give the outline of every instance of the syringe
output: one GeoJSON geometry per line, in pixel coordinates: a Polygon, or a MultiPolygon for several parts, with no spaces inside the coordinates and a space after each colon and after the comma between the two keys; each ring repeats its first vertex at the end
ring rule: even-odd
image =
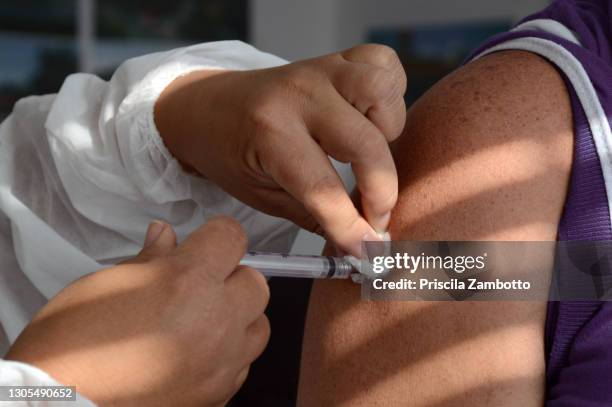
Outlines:
{"type": "Polygon", "coordinates": [[[353,271],[353,268],[349,262],[343,258],[328,256],[316,256],[296,255],[256,252],[248,252],[242,259],[239,264],[248,266],[257,270],[268,277],[287,277],[304,278],[327,279],[331,278],[336,279],[348,278],[353,271]]]}

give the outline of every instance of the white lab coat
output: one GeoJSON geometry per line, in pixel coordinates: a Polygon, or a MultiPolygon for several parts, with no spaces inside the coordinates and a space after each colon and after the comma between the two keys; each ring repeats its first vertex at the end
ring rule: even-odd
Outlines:
{"type": "MultiPolygon", "coordinates": [[[[176,50],[135,58],[123,63],[108,83],[89,74],[75,74],[67,78],[58,94],[23,98],[15,105],[13,113],[0,126],[0,356],[4,354],[23,328],[46,301],[75,279],[137,253],[141,248],[148,223],[158,218],[174,225],[180,241],[212,215],[226,214],[235,218],[245,227],[252,250],[289,251],[298,229],[289,222],[263,214],[235,200],[209,181],[186,174],[164,146],[153,121],[153,106],[160,93],[176,77],[197,69],[218,68],[237,70],[262,68],[284,64],[283,60],[236,40],[196,45],[176,50]]],[[[0,360],[0,385],[55,384],[54,380],[39,369],[24,364],[0,360]]],[[[79,403],[69,403],[73,407],[90,406],[90,402],[81,397],[79,403]]],[[[44,406],[44,402],[21,405],[44,406]]]]}

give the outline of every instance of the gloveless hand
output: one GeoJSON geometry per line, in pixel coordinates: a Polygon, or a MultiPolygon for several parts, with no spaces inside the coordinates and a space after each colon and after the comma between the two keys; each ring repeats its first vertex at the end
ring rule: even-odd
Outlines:
{"type": "Polygon", "coordinates": [[[360,254],[362,240],[378,240],[376,232],[386,230],[391,211],[397,200],[397,174],[388,144],[401,133],[405,119],[405,105],[403,100],[406,84],[404,71],[394,51],[384,46],[364,45],[342,52],[268,69],[245,71],[198,71],[176,79],[162,94],[155,105],[155,121],[168,148],[183,164],[216,183],[244,203],[270,214],[286,218],[309,230],[323,232],[341,248],[356,256],[360,254]],[[360,194],[363,218],[354,206],[328,156],[351,164],[360,194]]]}
{"type": "Polygon", "coordinates": [[[226,218],[216,218],[208,222],[177,247],[175,234],[169,225],[154,223],[149,227],[146,246],[136,258],[123,264],[94,273],[76,281],[63,290],[44,307],[16,340],[5,358],[38,366],[64,385],[76,385],[78,391],[99,405],[128,406],[223,406],[246,379],[250,364],[263,350],[268,340],[270,331],[268,320],[263,313],[269,297],[266,279],[253,269],[236,266],[246,250],[246,238],[237,222],[226,218]]]}

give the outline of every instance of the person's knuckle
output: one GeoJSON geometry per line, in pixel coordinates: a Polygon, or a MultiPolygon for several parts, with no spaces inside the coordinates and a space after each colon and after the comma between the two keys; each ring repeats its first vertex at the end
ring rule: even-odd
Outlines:
{"type": "Polygon", "coordinates": [[[389,142],[396,139],[402,132],[405,126],[406,118],[406,107],[403,98],[400,98],[400,102],[394,111],[390,120],[390,122],[388,134],[385,134],[389,142]]]}
{"type": "Polygon", "coordinates": [[[372,44],[372,49],[373,57],[377,63],[383,66],[391,67],[392,66],[399,61],[398,56],[394,49],[386,45],[378,44],[372,44]]]}
{"type": "Polygon", "coordinates": [[[274,109],[269,108],[268,102],[263,102],[263,103],[251,109],[246,119],[248,122],[248,130],[253,136],[253,138],[261,142],[262,141],[271,134],[275,132],[276,128],[274,121],[275,117],[274,109]]]}
{"type": "Polygon", "coordinates": [[[365,160],[378,160],[382,158],[383,154],[389,147],[385,139],[378,133],[371,131],[371,126],[366,126],[356,133],[356,142],[353,148],[354,148],[355,161],[363,162],[365,160]]]}
{"type": "Polygon", "coordinates": [[[402,132],[405,126],[406,114],[405,104],[403,102],[403,98],[397,98],[399,99],[390,106],[381,108],[370,114],[369,117],[379,129],[384,136],[387,143],[396,139],[402,132]]]}
{"type": "Polygon", "coordinates": [[[391,67],[399,62],[399,58],[394,49],[386,45],[371,43],[363,44],[356,47],[351,50],[351,54],[359,54],[364,56],[363,59],[373,65],[384,67],[391,67]]]}
{"type": "Polygon", "coordinates": [[[256,270],[250,267],[244,266],[238,266],[240,267],[236,270],[241,273],[249,280],[252,287],[254,291],[253,298],[256,298],[264,304],[264,305],[268,303],[270,296],[270,292],[268,284],[266,279],[264,275],[256,270]]]}
{"type": "Polygon", "coordinates": [[[406,72],[403,66],[398,59],[396,66],[392,69],[394,73],[395,78],[395,82],[399,90],[402,97],[406,91],[408,79],[407,78],[406,72]]]}
{"type": "Polygon", "coordinates": [[[404,127],[406,115],[406,108],[402,91],[397,87],[393,85],[378,92],[378,98],[374,100],[372,104],[375,109],[368,111],[367,116],[379,129],[388,141],[392,141],[400,134],[404,127]]]}
{"type": "Polygon", "coordinates": [[[280,78],[278,83],[283,94],[292,97],[302,99],[311,99],[316,85],[320,79],[317,69],[307,63],[298,63],[292,65],[280,78]]]}
{"type": "Polygon", "coordinates": [[[365,97],[369,100],[372,105],[378,105],[387,106],[393,102],[396,98],[396,91],[392,73],[386,70],[379,68],[372,68],[362,79],[362,87],[365,97]]]}
{"type": "Polygon", "coordinates": [[[245,118],[249,130],[255,139],[262,139],[276,132],[278,120],[277,115],[279,110],[278,101],[283,99],[278,97],[278,93],[274,89],[258,96],[253,104],[249,108],[245,118]]]}
{"type": "Polygon", "coordinates": [[[343,161],[352,163],[358,161],[363,153],[368,153],[367,148],[362,143],[369,143],[369,138],[372,136],[369,133],[369,125],[364,121],[360,121],[352,124],[350,133],[352,138],[343,144],[343,150],[339,156],[343,161]]]}
{"type": "Polygon", "coordinates": [[[255,280],[260,297],[264,307],[269,303],[270,297],[270,291],[269,286],[265,277],[260,272],[255,272],[255,280]]]}
{"type": "Polygon", "coordinates": [[[266,315],[263,314],[253,322],[249,328],[248,333],[250,341],[255,344],[256,350],[257,355],[253,355],[256,357],[264,350],[270,338],[271,332],[271,325],[266,315]]]}

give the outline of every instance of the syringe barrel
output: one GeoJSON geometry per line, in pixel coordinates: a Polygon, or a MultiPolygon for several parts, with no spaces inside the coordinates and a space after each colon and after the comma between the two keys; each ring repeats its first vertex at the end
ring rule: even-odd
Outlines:
{"type": "Polygon", "coordinates": [[[320,279],[331,278],[348,278],[353,268],[343,259],[334,257],[278,254],[272,253],[248,252],[239,263],[253,268],[259,271],[267,277],[279,277],[312,278],[320,279]]]}

